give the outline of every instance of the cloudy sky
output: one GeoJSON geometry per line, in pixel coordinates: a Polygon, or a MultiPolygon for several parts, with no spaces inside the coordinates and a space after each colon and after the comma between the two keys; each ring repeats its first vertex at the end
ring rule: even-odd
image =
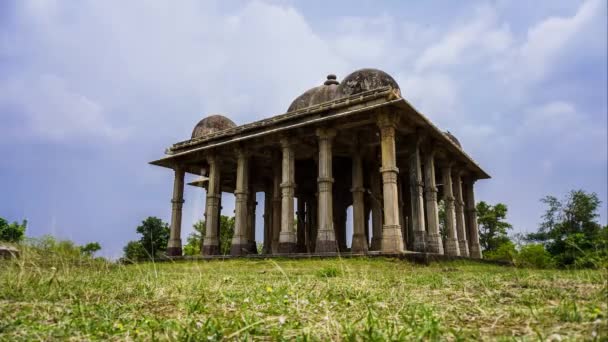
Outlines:
{"type": "MultiPolygon", "coordinates": [[[[146,163],[162,156],[165,146],[188,138],[197,121],[211,113],[225,113],[239,125],[284,112],[294,98],[308,88],[321,84],[328,73],[336,73],[340,79],[355,69],[374,66],[395,76],[405,98],[440,127],[455,134],[469,153],[494,177],[477,183],[477,200],[506,203],[515,231],[534,231],[544,208],[538,200],[549,193],[561,197],[574,188],[597,192],[603,202],[601,222],[606,223],[607,179],[607,94],[606,0],[489,1],[271,1],[76,1],[0,0],[0,215],[12,221],[28,218],[28,236],[51,234],[79,242],[100,241],[105,256],[119,256],[126,241],[136,238],[135,227],[148,215],[169,219],[173,173],[146,163]]],[[[202,190],[191,188],[185,192],[183,239],[194,221],[202,217],[204,203],[202,190]]],[[[224,213],[232,212],[232,204],[225,200],[224,213]]]]}

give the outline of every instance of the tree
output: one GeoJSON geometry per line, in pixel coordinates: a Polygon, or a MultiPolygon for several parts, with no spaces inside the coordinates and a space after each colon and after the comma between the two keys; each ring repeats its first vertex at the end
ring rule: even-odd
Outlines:
{"type": "Polygon", "coordinates": [[[553,196],[547,196],[540,201],[548,206],[542,218],[538,232],[526,235],[528,240],[542,243],[546,249],[556,260],[560,266],[576,265],[581,266],[595,266],[598,259],[606,258],[606,242],[604,237],[608,228],[602,228],[598,221],[598,210],[601,203],[596,193],[588,193],[582,190],[571,190],[562,201],[553,196]]]}
{"type": "Polygon", "coordinates": [[[97,242],[92,242],[80,247],[80,249],[81,253],[87,256],[91,257],[95,254],[94,253],[100,250],[101,250],[101,245],[97,242]]]}
{"type": "Polygon", "coordinates": [[[479,234],[480,244],[485,251],[494,251],[498,249],[498,247],[507,242],[510,241],[507,235],[507,230],[512,229],[512,225],[505,221],[508,210],[506,204],[499,203],[493,206],[481,201],[476,206],[479,228],[479,234]]]}
{"type": "Polygon", "coordinates": [[[145,260],[149,258],[149,256],[140,241],[131,241],[123,248],[124,254],[124,258],[130,261],[138,261],[145,260]]]}
{"type": "Polygon", "coordinates": [[[140,242],[147,254],[153,259],[165,252],[170,235],[170,229],[168,224],[164,222],[159,218],[155,217],[147,217],[136,230],[141,235],[140,242]]]}
{"type": "MultiPolygon", "coordinates": [[[[185,255],[199,255],[201,252],[201,244],[204,238],[206,230],[205,220],[199,220],[193,225],[194,231],[188,236],[186,244],[183,249],[185,255]]],[[[235,221],[234,217],[230,217],[222,215],[220,217],[220,232],[219,237],[220,253],[225,255],[230,253],[231,244],[234,233],[234,227],[235,221]]]]}
{"type": "Polygon", "coordinates": [[[24,239],[25,232],[27,225],[27,220],[23,220],[21,224],[14,222],[9,224],[7,220],[0,218],[0,241],[15,242],[13,243],[19,242],[24,239]]]}

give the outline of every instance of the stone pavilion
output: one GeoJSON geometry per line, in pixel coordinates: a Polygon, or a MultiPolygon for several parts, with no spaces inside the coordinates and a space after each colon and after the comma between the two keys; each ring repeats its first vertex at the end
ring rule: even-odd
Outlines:
{"type": "Polygon", "coordinates": [[[185,173],[199,176],[191,185],[206,189],[206,231],[201,252],[205,256],[217,255],[219,251],[219,226],[222,191],[235,194],[235,228],[230,254],[237,256],[257,253],[256,240],[263,240],[263,254],[315,253],[398,254],[408,251],[481,258],[475,206],[475,181],[491,178],[465,151],[455,136],[438,128],[403,97],[397,83],[388,73],[375,69],[362,69],[349,74],[340,82],[335,75],[329,75],[322,84],[307,91],[293,100],[286,113],[238,126],[226,116],[212,115],[204,118],[195,126],[190,139],[170,145],[164,157],[150,163],[174,170],[171,231],[167,255],[182,256],[181,224],[185,173]],[[259,191],[264,193],[263,236],[255,236],[256,195],[259,191]],[[352,206],[352,245],[347,247],[347,209],[352,206]],[[444,234],[440,233],[439,206],[445,209],[444,234]]]}

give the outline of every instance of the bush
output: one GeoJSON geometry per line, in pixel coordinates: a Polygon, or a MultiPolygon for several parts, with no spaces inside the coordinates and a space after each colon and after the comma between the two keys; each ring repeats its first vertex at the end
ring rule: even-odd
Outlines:
{"type": "Polygon", "coordinates": [[[510,241],[507,241],[499,245],[497,249],[492,251],[484,251],[483,256],[486,260],[503,261],[513,263],[518,252],[517,251],[514,244],[510,241]]]}
{"type": "Polygon", "coordinates": [[[520,267],[548,268],[555,267],[555,262],[549,252],[545,249],[543,245],[539,244],[529,244],[521,247],[520,251],[515,257],[515,264],[520,267]]]}

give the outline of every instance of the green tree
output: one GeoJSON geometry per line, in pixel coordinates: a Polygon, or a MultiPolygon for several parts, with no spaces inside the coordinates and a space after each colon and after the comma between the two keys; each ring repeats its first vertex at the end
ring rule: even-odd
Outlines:
{"type": "Polygon", "coordinates": [[[81,253],[87,256],[92,257],[97,251],[101,250],[101,245],[97,242],[92,242],[80,247],[80,249],[81,253]]]}
{"type": "Polygon", "coordinates": [[[538,232],[526,235],[528,240],[542,243],[546,249],[555,259],[560,266],[597,266],[596,260],[606,259],[606,253],[607,242],[605,237],[607,228],[602,228],[598,221],[598,212],[601,202],[596,193],[588,193],[582,190],[571,190],[562,201],[553,196],[547,196],[541,200],[547,207],[542,219],[538,232]]]}
{"type": "Polygon", "coordinates": [[[166,250],[170,234],[170,229],[168,224],[164,222],[159,218],[155,217],[148,217],[143,221],[141,225],[137,227],[136,231],[141,235],[140,242],[147,254],[153,259],[163,254],[166,250]]]}
{"type": "Polygon", "coordinates": [[[480,244],[484,251],[495,251],[503,244],[510,241],[507,235],[507,230],[512,229],[512,225],[505,221],[508,210],[506,204],[499,203],[493,206],[481,201],[476,206],[479,228],[479,234],[480,244]]]}
{"type": "Polygon", "coordinates": [[[0,241],[15,242],[19,242],[24,239],[25,232],[27,225],[27,220],[23,220],[21,224],[14,222],[9,224],[9,222],[3,218],[0,218],[0,241]]]}
{"type": "MultiPolygon", "coordinates": [[[[194,231],[188,236],[186,244],[183,249],[185,255],[199,255],[201,252],[201,244],[204,238],[206,230],[205,220],[199,220],[193,225],[194,231]]],[[[220,232],[219,237],[220,253],[224,255],[230,253],[231,243],[234,232],[234,227],[235,221],[234,217],[230,217],[222,215],[220,217],[220,232]]]]}
{"type": "Polygon", "coordinates": [[[129,241],[123,249],[124,253],[124,258],[130,261],[140,261],[144,260],[149,259],[149,255],[143,246],[140,241],[129,241]]]}

